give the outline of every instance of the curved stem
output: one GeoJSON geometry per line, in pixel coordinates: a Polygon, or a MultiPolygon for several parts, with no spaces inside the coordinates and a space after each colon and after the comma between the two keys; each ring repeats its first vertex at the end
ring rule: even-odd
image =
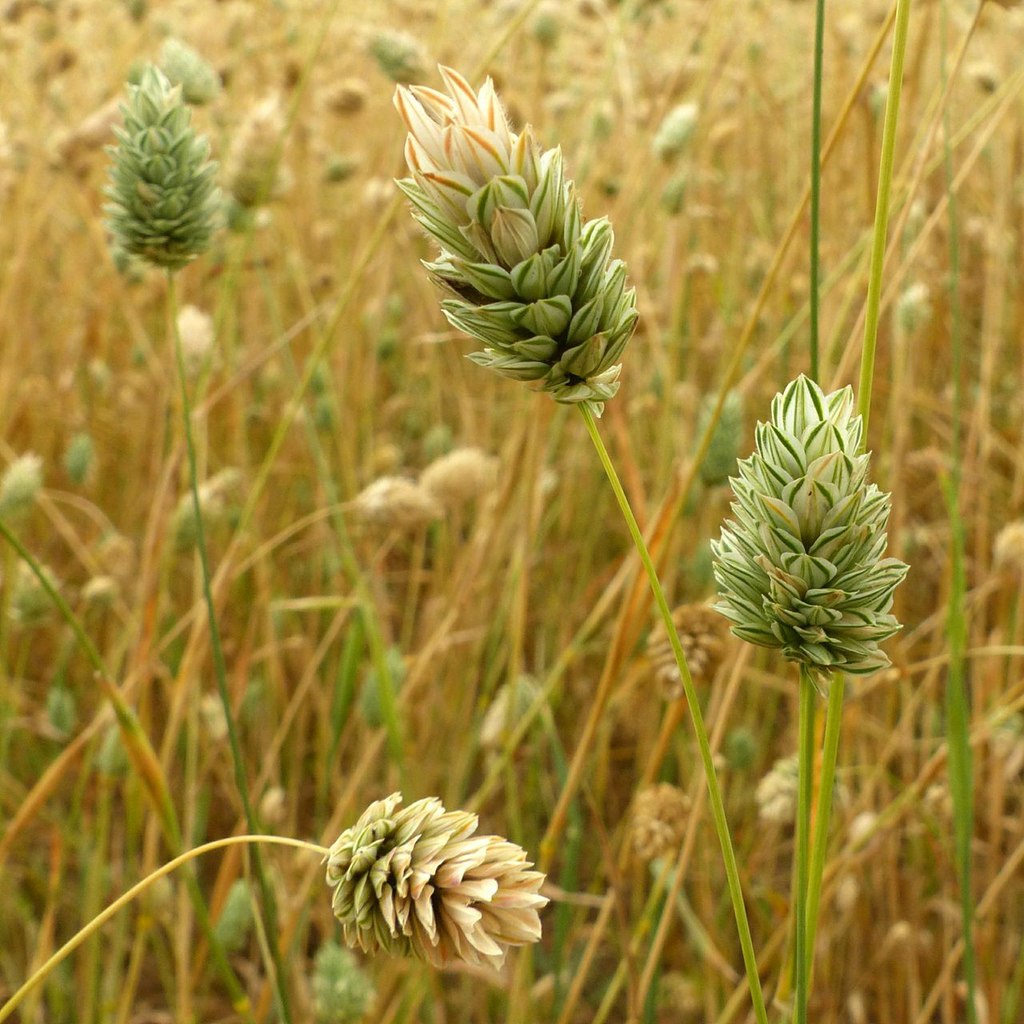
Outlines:
{"type": "Polygon", "coordinates": [[[767,1024],[767,1015],[744,901],[737,863],[706,729],[699,701],[664,591],[644,539],[616,471],[601,437],[593,413],[585,406],[580,407],[587,429],[615,495],[639,556],[647,573],[654,599],[663,622],[678,666],[705,774],[713,820],[719,841],[755,1015],[759,1024],[767,1024]]]}
{"type": "MultiPolygon", "coordinates": [[[[164,775],[155,752],[134,711],[114,684],[100,654],[78,618],[32,554],[25,547],[4,521],[0,518],[0,533],[33,573],[71,630],[97,674],[104,693],[113,709],[125,748],[150,797],[169,846],[176,853],[182,850],[183,842],[176,810],[164,775]]],[[[227,958],[225,951],[213,927],[208,908],[194,875],[190,873],[186,880],[190,898],[201,928],[207,940],[214,963],[226,987],[234,1009],[247,1021],[253,1021],[248,998],[227,958]]]]}
{"type": "Polygon", "coordinates": [[[157,881],[187,863],[206,853],[232,845],[267,843],[309,850],[326,857],[330,850],[316,844],[290,838],[264,835],[242,835],[228,837],[210,842],[189,850],[162,865],[128,890],[93,919],[47,959],[0,1008],[0,1022],[8,1019],[29,992],[39,984],[69,955],[92,935],[116,913],[131,902],[157,881]]]}
{"type": "Polygon", "coordinates": [[[894,166],[894,151],[909,20],[910,0],[897,0],[893,46],[884,123],[879,178],[876,203],[866,308],[865,327],[858,394],[858,412],[863,420],[865,444],[867,438],[882,286],[882,275],[886,243],[891,188],[894,166]]]}
{"type": "Polygon", "coordinates": [[[799,747],[798,802],[797,807],[794,894],[795,954],[795,1002],[794,1021],[798,1024],[807,1024],[807,1008],[809,992],[808,967],[811,957],[808,949],[807,922],[807,906],[809,867],[809,845],[811,806],[813,793],[814,729],[816,691],[809,672],[805,666],[801,664],[799,683],[799,747]]]}
{"type": "Polygon", "coordinates": [[[809,991],[813,980],[814,947],[830,822],[835,775],[841,726],[845,685],[843,677],[839,675],[830,679],[818,800],[811,849],[810,871],[807,894],[806,921],[806,976],[809,991]]]}

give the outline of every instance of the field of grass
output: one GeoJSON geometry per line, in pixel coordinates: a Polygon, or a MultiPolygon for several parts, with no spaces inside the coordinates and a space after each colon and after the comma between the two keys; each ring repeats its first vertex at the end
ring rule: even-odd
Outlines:
{"type": "MultiPolygon", "coordinates": [[[[774,652],[745,645],[700,606],[715,595],[710,548],[729,512],[728,466],[749,454],[772,397],[808,366],[810,157],[815,4],[793,0],[433,0],[150,0],[8,0],[0,13],[0,464],[17,468],[29,494],[0,486],[4,527],[44,569],[79,627],[76,633],[11,543],[0,545],[0,1005],[55,951],[127,889],[184,850],[249,830],[238,773],[263,831],[329,845],[371,802],[397,790],[479,813],[481,833],[509,837],[548,875],[541,942],[512,952],[501,972],[380,956],[344,958],[319,855],[282,846],[224,847],[168,875],[85,939],[13,1012],[25,1024],[152,1024],[231,1021],[618,1024],[754,1021],[697,746],[642,569],[580,415],[464,359],[477,345],[447,324],[422,261],[436,256],[397,189],[406,130],[392,104],[396,79],[438,86],[438,62],[496,84],[514,122],[561,150],[588,217],[608,216],[641,316],[599,427],[667,588],[710,731],[771,1021],[789,1020],[796,755],[797,671],[774,652]],[[112,259],[103,209],[118,98],[170,36],[197,49],[223,80],[217,95],[192,111],[228,186],[237,180],[246,133],[280,159],[275,188],[174,279],[184,348],[212,594],[233,728],[227,726],[203,584],[165,274],[112,259]],[[682,103],[690,121],[668,146],[658,127],[682,103]],[[227,959],[218,968],[200,918],[206,905],[227,959]],[[260,871],[276,902],[276,934],[266,935],[260,871]],[[421,483],[404,497],[373,482],[394,476],[421,483]]],[[[892,668],[848,681],[809,1009],[816,1024],[1017,1024],[1024,1019],[1024,293],[1024,10],[995,2],[920,0],[912,6],[898,129],[869,436],[872,479],[893,496],[888,552],[911,566],[893,610],[905,628],[885,645],[892,668]],[[946,697],[961,634],[974,788],[969,851],[976,999],[969,1015],[946,697]]],[[[894,10],[885,0],[832,1],[825,19],[822,127],[820,381],[829,390],[858,381],[894,10]]]]}

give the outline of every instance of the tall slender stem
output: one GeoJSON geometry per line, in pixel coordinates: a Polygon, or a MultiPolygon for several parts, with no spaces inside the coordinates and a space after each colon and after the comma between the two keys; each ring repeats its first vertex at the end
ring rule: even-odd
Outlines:
{"type": "Polygon", "coordinates": [[[885,114],[871,254],[858,398],[858,412],[863,419],[865,439],[867,437],[882,288],[882,275],[886,243],[891,189],[894,166],[895,142],[909,22],[910,0],[897,0],[893,46],[885,114]]]}
{"type": "Polygon", "coordinates": [[[648,577],[657,608],[665,627],[679,670],[705,774],[713,820],[720,844],[730,897],[736,919],[740,943],[756,1018],[760,1024],[767,1024],[767,1015],[742,890],[737,863],[701,707],[665,594],[645,541],[608,452],[599,433],[593,413],[584,405],[581,410],[587,429],[617,500],[637,551],[648,577]]]}
{"type": "Polygon", "coordinates": [[[807,910],[811,805],[813,794],[814,728],[816,692],[814,684],[806,667],[801,664],[799,680],[799,701],[798,796],[796,830],[794,914],[795,932],[795,1002],[794,1021],[798,1024],[807,1024],[807,1008],[809,993],[808,967],[810,960],[807,930],[807,910]]]}
{"type": "MultiPolygon", "coordinates": [[[[175,276],[168,271],[167,310],[169,330],[173,337],[182,404],[182,411],[196,530],[196,545],[199,557],[204,601],[206,606],[215,679],[224,712],[236,786],[249,831],[255,833],[262,831],[249,795],[247,774],[238,738],[227,682],[227,674],[213,598],[205,533],[198,482],[197,462],[191,420],[191,406],[188,391],[183,349],[177,323],[177,302],[175,276]]],[[[284,980],[284,973],[278,938],[276,903],[266,875],[258,848],[254,847],[252,854],[253,871],[260,891],[265,924],[272,958],[272,982],[279,1011],[285,1024],[291,1024],[291,1013],[284,980]]]]}
{"type": "Polygon", "coordinates": [[[810,222],[810,291],[809,300],[810,362],[810,377],[817,382],[819,375],[819,297],[820,259],[819,255],[820,221],[821,137],[821,121],[825,0],[817,0],[814,45],[814,70],[812,116],[810,222]]]}
{"type": "Polygon", "coordinates": [[[818,798],[811,849],[810,871],[808,885],[806,915],[806,974],[809,992],[813,981],[814,948],[832,806],[832,802],[842,717],[844,692],[844,679],[842,675],[835,675],[830,679],[818,798]]]}

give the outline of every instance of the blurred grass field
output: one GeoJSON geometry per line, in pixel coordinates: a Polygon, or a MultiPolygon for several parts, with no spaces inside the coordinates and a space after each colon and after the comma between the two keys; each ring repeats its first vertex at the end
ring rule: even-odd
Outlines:
{"type": "MultiPolygon", "coordinates": [[[[711,404],[728,387],[734,433],[719,432],[708,457],[746,456],[773,394],[806,366],[812,4],[758,0],[511,2],[39,2],[7,1],[0,16],[0,466],[33,452],[42,459],[43,489],[9,524],[56,581],[156,749],[190,846],[244,829],[202,603],[181,418],[160,274],[112,263],[101,214],[113,112],[131,70],[173,36],[200,51],[224,82],[219,95],[192,115],[223,165],[256,105],[277,95],[283,134],[279,188],[259,212],[178,276],[179,298],[212,318],[212,345],[197,339],[191,385],[219,621],[252,798],[268,831],[329,844],[370,802],[396,789],[478,811],[482,826],[551,861],[543,941],[492,975],[379,958],[361,963],[377,992],[364,1019],[385,1022],[743,1022],[748,1009],[735,930],[691,731],[661,664],[646,584],[579,416],[469,364],[470,343],[447,326],[420,260],[434,256],[397,191],[405,131],[391,104],[395,78],[437,84],[438,61],[478,82],[490,73],[515,118],[561,149],[589,216],[609,216],[642,314],[601,427],[676,606],[713,596],[709,547],[729,509],[729,488],[697,453],[711,404]],[[644,863],[635,796],[654,780],[687,792],[679,897],[664,905],[669,865],[644,863]],[[436,503],[420,516],[365,496],[382,476],[431,480],[436,503]],[[559,830],[550,821],[594,700],[605,701],[580,787],[559,830]],[[666,113],[689,102],[692,124],[671,153],[654,143],[666,113]],[[439,483],[438,458],[473,447],[475,464],[439,483]],[[385,684],[396,688],[399,727],[388,731],[385,684]]],[[[817,951],[812,1019],[823,1024],[958,1024],[966,1019],[944,720],[951,530],[942,491],[955,419],[962,430],[969,682],[975,781],[972,859],[981,1021],[1024,1021],[1024,456],[1024,299],[1019,270],[1024,214],[1024,11],[996,3],[915,3],[903,95],[870,441],[874,479],[893,496],[889,552],[912,566],[894,607],[906,629],[887,645],[894,668],[849,685],[817,951]],[[953,402],[954,287],[964,355],[962,409],[953,402]],[[953,178],[942,165],[946,124],[953,178]]],[[[10,546],[3,549],[0,600],[0,997],[114,898],[169,857],[142,778],[125,751],[92,666],[10,546]]],[[[698,680],[716,747],[766,992],[786,976],[793,795],[776,763],[796,753],[795,675],[772,653],[747,649],[693,608],[679,614],[684,640],[710,652],[698,680]]],[[[856,382],[888,63],[890,4],[829,4],[825,46],[821,382],[856,382]]],[[[25,1024],[236,1021],[176,874],[82,945],[18,1011],[25,1024]]],[[[295,1019],[336,1021],[315,998],[318,953],[337,932],[317,859],[268,848],[295,1019]]],[[[198,877],[217,921],[233,898],[232,961],[260,1020],[275,1020],[260,937],[246,921],[245,859],[236,849],[201,860],[198,877]]]]}

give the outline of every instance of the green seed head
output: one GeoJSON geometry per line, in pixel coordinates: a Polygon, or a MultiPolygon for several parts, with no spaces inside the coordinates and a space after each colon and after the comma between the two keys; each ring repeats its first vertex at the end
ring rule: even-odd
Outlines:
{"type": "Polygon", "coordinates": [[[190,110],[183,101],[181,86],[172,86],[163,72],[151,65],[144,68],[138,85],[128,85],[129,99],[122,107],[124,126],[115,130],[119,144],[111,149],[110,184],[106,188],[108,225],[114,248],[168,270],[178,270],[208,248],[216,225],[219,202],[215,182],[216,165],[208,161],[208,145],[205,137],[197,136],[190,124],[190,110]]]}
{"type": "Polygon", "coordinates": [[[586,404],[596,416],[618,389],[619,361],[637,319],[634,290],[626,286],[626,265],[611,258],[613,231],[606,218],[584,223],[573,183],[565,178],[560,150],[541,150],[528,127],[519,135],[511,131],[490,79],[476,93],[458,73],[441,67],[448,95],[421,87],[399,87],[394,101],[409,130],[405,155],[413,176],[398,183],[413,205],[413,215],[442,248],[439,258],[425,265],[449,296],[441,305],[448,322],[484,344],[468,358],[506,377],[533,384],[561,403],[586,404]]]}
{"type": "Polygon", "coordinates": [[[805,665],[822,684],[833,670],[864,675],[890,664],[878,644],[902,628],[890,611],[895,587],[904,578],[908,567],[896,559],[884,557],[890,498],[867,480],[869,456],[860,452],[863,423],[854,413],[853,394],[849,387],[826,396],[816,384],[802,375],[773,400],[771,422],[757,425],[755,453],[738,464],[738,477],[733,480],[735,519],[724,524],[720,540],[712,544],[720,596],[719,610],[732,621],[734,634],[751,643],[780,649],[787,659],[805,665]]]}

